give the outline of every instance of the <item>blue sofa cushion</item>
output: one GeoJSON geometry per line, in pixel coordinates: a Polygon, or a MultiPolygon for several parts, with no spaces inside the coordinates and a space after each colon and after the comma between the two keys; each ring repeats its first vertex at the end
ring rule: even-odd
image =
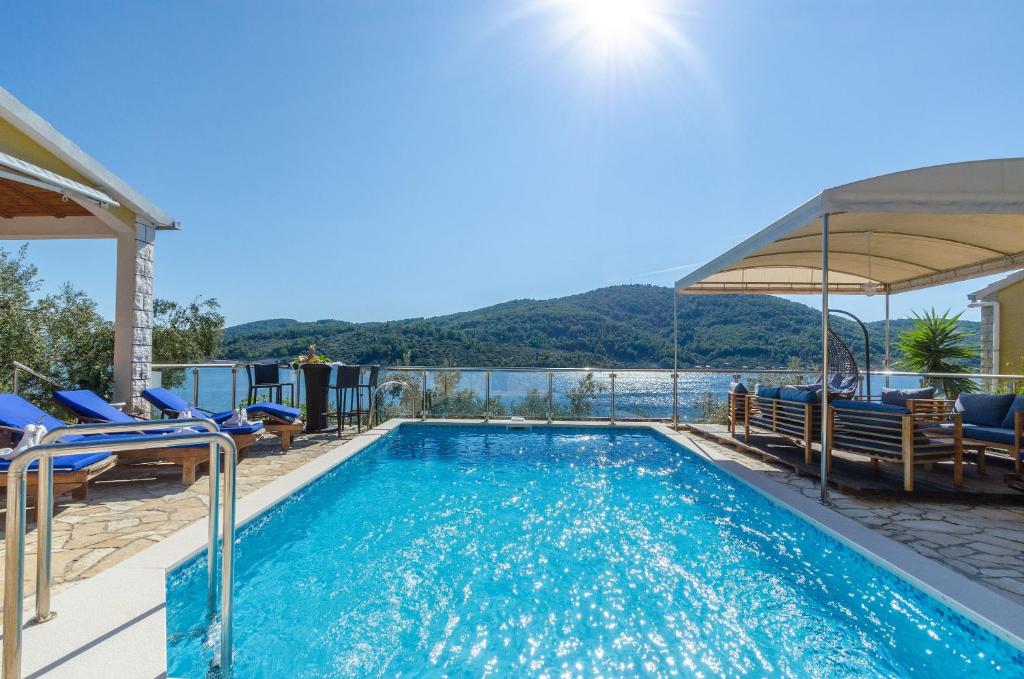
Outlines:
{"type": "Polygon", "coordinates": [[[964,423],[988,427],[1000,427],[1015,397],[1011,394],[961,394],[956,401],[954,408],[956,412],[962,414],[964,423]]]}
{"type": "Polygon", "coordinates": [[[773,399],[779,398],[780,388],[778,387],[770,387],[759,384],[755,386],[755,395],[760,398],[773,399]]]}
{"type": "Polygon", "coordinates": [[[1000,425],[1001,428],[1008,429],[1014,432],[1015,426],[1015,418],[1018,411],[1024,410],[1024,394],[1019,394],[1015,396],[1005,417],[1000,425]]]}
{"type": "Polygon", "coordinates": [[[963,425],[963,436],[966,438],[1008,445],[1013,445],[1015,432],[1011,429],[973,425],[963,425]]]}
{"type": "Polygon", "coordinates": [[[861,411],[871,413],[888,413],[901,415],[911,413],[907,407],[876,402],[857,400],[835,400],[830,403],[836,410],[861,411]]]}
{"type": "Polygon", "coordinates": [[[792,386],[782,387],[779,394],[780,400],[799,403],[818,403],[820,399],[818,391],[814,391],[802,389],[792,386]]]}
{"type": "Polygon", "coordinates": [[[932,399],[935,395],[935,387],[928,387],[916,389],[895,389],[883,388],[881,398],[883,404],[898,406],[906,406],[907,400],[924,399],[932,399]]]}

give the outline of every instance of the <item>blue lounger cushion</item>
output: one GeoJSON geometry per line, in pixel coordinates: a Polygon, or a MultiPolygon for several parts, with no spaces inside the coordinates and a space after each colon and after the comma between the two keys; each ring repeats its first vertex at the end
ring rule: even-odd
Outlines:
{"type": "MultiPolygon", "coordinates": [[[[167,389],[160,387],[155,387],[143,391],[142,396],[164,414],[168,416],[176,416],[190,407],[184,399],[167,389]]],[[[299,409],[279,404],[267,402],[259,402],[245,407],[248,413],[256,415],[265,415],[288,422],[293,422],[299,418],[301,413],[299,409]]],[[[209,417],[219,424],[232,417],[232,411],[224,411],[217,413],[210,413],[209,417]]]]}
{"type": "Polygon", "coordinates": [[[253,422],[246,425],[230,427],[220,426],[220,431],[231,436],[251,434],[255,434],[263,429],[263,424],[260,422],[253,422]]]}
{"type": "Polygon", "coordinates": [[[67,390],[53,392],[56,401],[78,415],[87,419],[114,423],[137,422],[137,419],[115,407],[98,395],[89,390],[67,390]]]}
{"type": "Polygon", "coordinates": [[[1024,394],[1019,394],[1015,396],[1005,417],[1000,425],[1001,428],[1008,429],[1014,432],[1016,413],[1019,411],[1024,411],[1024,394]]]}
{"type": "Polygon", "coordinates": [[[66,424],[15,394],[5,393],[0,395],[0,425],[14,429],[23,430],[29,424],[41,424],[49,431],[65,426],[66,424]]]}
{"type": "MultiPolygon", "coordinates": [[[[71,472],[78,471],[98,462],[112,457],[110,452],[96,452],[96,453],[76,454],[59,456],[53,457],[53,467],[55,472],[71,472]]],[[[6,472],[10,465],[10,461],[5,459],[0,459],[0,472],[6,472]]],[[[38,460],[31,463],[28,468],[31,472],[38,469],[38,460]]]]}
{"type": "Polygon", "coordinates": [[[954,406],[955,411],[962,414],[964,424],[971,424],[986,427],[1000,427],[1010,408],[1015,399],[1014,395],[1010,394],[960,394],[954,406]]]}
{"type": "MultiPolygon", "coordinates": [[[[16,394],[0,394],[0,425],[15,429],[22,430],[29,424],[41,424],[50,431],[67,425],[16,394]]],[[[76,471],[112,456],[108,451],[83,454],[58,456],[54,458],[54,471],[76,471]]],[[[0,460],[0,472],[6,472],[10,465],[10,460],[0,460]]],[[[68,436],[61,439],[66,442],[83,438],[79,436],[68,436]]],[[[38,463],[34,462],[29,466],[29,470],[37,469],[38,463]]]]}

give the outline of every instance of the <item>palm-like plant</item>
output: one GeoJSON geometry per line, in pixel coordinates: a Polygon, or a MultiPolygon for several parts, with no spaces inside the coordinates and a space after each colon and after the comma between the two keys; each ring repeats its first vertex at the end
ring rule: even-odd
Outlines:
{"type": "MultiPolygon", "coordinates": [[[[942,373],[967,373],[968,369],[965,363],[978,359],[978,352],[967,343],[971,335],[959,326],[960,314],[951,316],[948,310],[941,315],[932,309],[923,314],[913,313],[913,326],[898,336],[897,346],[902,356],[896,363],[898,367],[917,372],[942,373]]],[[[926,378],[926,384],[935,386],[949,398],[956,398],[958,394],[978,391],[978,385],[969,378],[947,377],[943,378],[926,378]]]]}

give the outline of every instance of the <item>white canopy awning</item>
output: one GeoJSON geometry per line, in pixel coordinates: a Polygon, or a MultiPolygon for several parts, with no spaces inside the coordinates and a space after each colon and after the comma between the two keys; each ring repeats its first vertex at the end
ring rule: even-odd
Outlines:
{"type": "Polygon", "coordinates": [[[821,293],[821,216],[829,214],[829,292],[843,294],[863,294],[875,291],[902,292],[1024,267],[1024,157],[948,164],[894,173],[827,189],[730,250],[676,282],[676,294],[766,293],[771,294],[821,293]]]}
{"type": "Polygon", "coordinates": [[[73,193],[93,201],[102,207],[119,206],[118,202],[102,191],[86,185],[0,151],[0,177],[29,184],[54,191],[58,193],[73,193]]]}

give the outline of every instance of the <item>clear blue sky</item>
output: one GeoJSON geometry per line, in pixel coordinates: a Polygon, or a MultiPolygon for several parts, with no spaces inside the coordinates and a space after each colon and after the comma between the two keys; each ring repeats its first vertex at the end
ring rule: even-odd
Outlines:
{"type": "MultiPolygon", "coordinates": [[[[517,298],[558,296],[629,281],[669,285],[687,265],[702,263],[827,186],[919,165],[1024,154],[1024,50],[1021,45],[1024,3],[748,1],[699,0],[667,5],[653,22],[631,16],[596,25],[578,0],[383,2],[58,2],[14,0],[3,7],[1,84],[183,224],[182,232],[161,234],[157,246],[157,295],[183,301],[200,294],[219,298],[230,323],[273,317],[379,320],[450,313],[517,298]]],[[[34,243],[29,250],[51,286],[70,278],[112,312],[114,247],[112,242],[34,243]]],[[[983,281],[894,297],[896,314],[930,305],[960,309],[983,281]]],[[[879,298],[843,304],[874,319],[883,313],[879,298]]]]}

